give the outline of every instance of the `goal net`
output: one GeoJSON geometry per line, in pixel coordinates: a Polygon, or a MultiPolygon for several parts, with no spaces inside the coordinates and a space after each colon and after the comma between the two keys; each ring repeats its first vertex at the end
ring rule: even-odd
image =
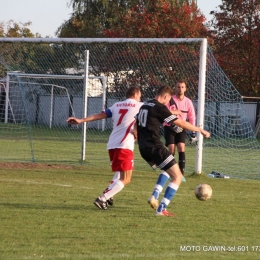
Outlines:
{"type": "MultiPolygon", "coordinates": [[[[81,135],[80,127],[67,124],[66,119],[70,116],[74,116],[83,114],[83,76],[39,74],[30,74],[11,72],[6,74],[8,79],[5,86],[6,100],[4,108],[5,112],[3,121],[5,128],[2,136],[9,137],[8,143],[12,138],[14,146],[12,152],[6,152],[15,160],[19,161],[31,155],[31,161],[62,162],[79,160],[81,152],[80,151],[81,144],[77,140],[81,135]],[[67,148],[60,149],[65,143],[67,148]],[[22,136],[16,133],[16,128],[22,136]],[[10,129],[15,133],[11,134],[10,129]]],[[[90,86],[88,93],[89,105],[89,114],[98,113],[104,109],[104,77],[96,77],[92,76],[87,79],[90,86]]],[[[96,129],[105,129],[104,123],[98,122],[90,122],[89,127],[96,129]]],[[[6,146],[6,150],[10,150],[11,146],[6,146]]]]}
{"type": "MultiPolygon", "coordinates": [[[[87,115],[98,113],[115,102],[124,99],[125,90],[130,86],[139,86],[142,90],[143,100],[154,97],[158,87],[167,84],[174,87],[177,80],[184,79],[188,82],[186,95],[193,100],[197,115],[197,124],[203,127],[211,132],[211,138],[204,140],[200,137],[197,145],[186,145],[186,173],[200,172],[200,166],[197,162],[202,162],[202,172],[206,174],[214,171],[226,174],[232,177],[255,178],[260,178],[259,162],[260,162],[259,144],[254,135],[253,126],[241,96],[226,76],[216,61],[210,47],[206,45],[205,52],[201,52],[203,39],[42,39],[15,39],[1,38],[0,43],[0,62],[6,71],[1,80],[1,94],[5,92],[6,85],[9,84],[9,99],[5,98],[0,107],[0,133],[1,143],[4,147],[0,160],[5,161],[14,161],[60,162],[76,163],[81,160],[81,136],[82,126],[69,126],[66,122],[66,118],[71,115],[82,118],[84,83],[83,77],[85,60],[85,51],[89,49],[89,72],[87,106],[87,115]],[[105,78],[105,89],[99,77],[105,78]],[[60,75],[55,78],[47,75],[60,75]]],[[[106,148],[106,144],[112,125],[110,120],[99,122],[92,122],[88,124],[86,138],[86,164],[94,165],[102,161],[107,162],[108,158],[106,148]]],[[[143,163],[136,150],[136,168],[143,163]]]]}

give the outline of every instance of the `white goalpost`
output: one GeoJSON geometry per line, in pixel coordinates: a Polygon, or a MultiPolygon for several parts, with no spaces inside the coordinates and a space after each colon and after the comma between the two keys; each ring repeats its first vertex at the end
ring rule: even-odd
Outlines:
{"type": "MultiPolygon", "coordinates": [[[[207,49],[207,39],[203,39],[201,43],[200,52],[199,73],[198,95],[197,118],[197,126],[204,128],[204,120],[205,100],[205,96],[206,76],[206,69],[207,49]]],[[[196,147],[196,158],[195,172],[198,173],[202,173],[202,160],[203,140],[203,136],[199,134],[197,134],[197,139],[198,141],[196,147]]]]}
{"type": "MultiPolygon", "coordinates": [[[[66,117],[73,115],[80,117],[85,117],[90,114],[97,113],[110,106],[115,102],[124,99],[125,90],[130,86],[137,86],[141,88],[143,99],[153,98],[159,86],[164,85],[174,86],[179,78],[187,81],[187,95],[193,102],[196,110],[197,120],[197,125],[211,132],[211,139],[204,140],[202,135],[198,134],[196,145],[186,145],[189,156],[186,165],[186,172],[205,173],[216,171],[236,177],[253,178],[260,178],[259,164],[260,158],[260,147],[253,130],[253,123],[249,121],[243,98],[227,77],[215,59],[206,39],[202,38],[187,39],[183,38],[80,38],[0,38],[0,62],[8,71],[5,83],[6,95],[4,112],[6,125],[12,130],[15,116],[16,126],[14,132],[24,140],[32,133],[31,139],[39,140],[39,159],[49,156],[46,160],[52,159],[59,153],[58,161],[86,161],[91,164],[95,164],[107,159],[107,155],[101,152],[105,147],[112,125],[111,120],[102,120],[100,132],[99,122],[91,122],[80,127],[70,127],[64,122],[66,117]],[[33,89],[28,88],[30,79],[26,77],[27,85],[22,81],[26,78],[22,75],[31,75],[32,79],[39,84],[33,89]],[[102,82],[102,92],[96,92],[94,80],[102,82]],[[73,147],[69,145],[59,144],[60,140],[75,142],[73,147]],[[19,82],[16,86],[12,85],[15,77],[19,77],[19,82]],[[240,161],[241,156],[247,162],[248,168],[240,161]],[[55,152],[56,147],[60,147],[60,153],[55,152]],[[26,132],[28,128],[32,128],[29,134],[26,132]],[[46,114],[48,114],[48,130],[47,125],[46,114]],[[18,123],[22,123],[19,131],[18,123]],[[81,150],[80,157],[76,154],[81,150]],[[50,148],[55,141],[55,147],[50,148]],[[38,74],[41,78],[36,80],[38,74]],[[20,71],[16,75],[14,71],[20,71]],[[12,112],[9,105],[12,104],[12,112]],[[48,101],[49,107],[45,106],[48,101]]],[[[0,124],[4,132],[0,138],[8,143],[11,131],[5,130],[4,125],[0,124]]],[[[4,154],[12,153],[7,149],[4,154]]],[[[38,151],[35,144],[34,151],[38,151]]]]}
{"type": "MultiPolygon", "coordinates": [[[[89,67],[89,52],[87,49],[85,52],[85,57],[84,74],[84,84],[83,101],[83,118],[87,117],[87,97],[88,83],[89,67]]],[[[82,140],[82,155],[81,157],[82,161],[85,161],[86,157],[85,151],[86,143],[86,137],[87,123],[85,122],[83,123],[82,140]]]]}

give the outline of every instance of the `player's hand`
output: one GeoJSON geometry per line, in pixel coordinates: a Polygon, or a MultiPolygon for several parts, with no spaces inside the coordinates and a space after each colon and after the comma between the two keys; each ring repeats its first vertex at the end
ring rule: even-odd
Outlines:
{"type": "Polygon", "coordinates": [[[175,125],[171,125],[173,126],[173,130],[177,133],[181,133],[183,130],[184,129],[180,127],[175,125]]]}
{"type": "Polygon", "coordinates": [[[73,117],[69,117],[66,121],[70,124],[80,124],[81,123],[81,119],[80,119],[73,117]]]}
{"type": "Polygon", "coordinates": [[[210,137],[210,133],[207,131],[203,129],[202,128],[201,133],[205,138],[209,138],[210,137]]]}
{"type": "Polygon", "coordinates": [[[183,113],[179,110],[174,110],[170,109],[170,112],[174,115],[180,115],[183,113]]]}

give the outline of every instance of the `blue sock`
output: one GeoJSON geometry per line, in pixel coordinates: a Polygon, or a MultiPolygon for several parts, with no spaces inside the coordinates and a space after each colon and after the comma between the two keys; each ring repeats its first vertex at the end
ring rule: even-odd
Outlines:
{"type": "Polygon", "coordinates": [[[152,195],[156,198],[154,199],[158,199],[159,197],[159,195],[166,183],[169,178],[169,176],[166,172],[162,171],[158,178],[158,179],[153,192],[152,195]]]}
{"type": "Polygon", "coordinates": [[[159,212],[160,212],[165,209],[166,209],[170,202],[174,196],[179,187],[179,186],[173,183],[169,183],[169,184],[166,190],[163,198],[157,210],[159,212]]]}

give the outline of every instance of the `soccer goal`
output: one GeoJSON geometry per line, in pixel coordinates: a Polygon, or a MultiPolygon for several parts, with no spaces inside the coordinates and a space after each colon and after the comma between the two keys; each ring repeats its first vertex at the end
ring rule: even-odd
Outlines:
{"type": "MultiPolygon", "coordinates": [[[[197,125],[203,127],[211,132],[211,138],[206,140],[200,134],[196,145],[187,145],[187,160],[186,173],[209,173],[216,171],[235,177],[252,178],[260,178],[259,162],[260,162],[259,144],[254,135],[253,126],[250,122],[246,107],[241,96],[217,63],[206,39],[118,39],[114,38],[106,39],[80,39],[20,38],[12,39],[3,37],[0,41],[0,62],[9,72],[18,71],[23,74],[44,74],[78,76],[87,74],[94,77],[105,77],[106,81],[105,100],[102,101],[102,94],[91,96],[87,95],[88,114],[93,114],[96,107],[94,100],[100,99],[99,103],[107,107],[119,100],[124,99],[125,89],[130,86],[139,86],[142,90],[144,100],[154,97],[157,89],[162,85],[174,86],[179,79],[185,79],[187,83],[187,96],[193,100],[197,114],[197,125]],[[89,50],[89,60],[88,69],[84,71],[85,65],[86,50],[89,50]]],[[[14,105],[14,101],[10,99],[16,120],[19,124],[9,120],[8,124],[0,123],[0,131],[5,133],[0,136],[1,140],[10,147],[9,133],[14,133],[16,140],[26,140],[29,134],[33,140],[39,135],[45,143],[40,144],[40,154],[34,158],[38,161],[43,161],[44,156],[52,151],[57,154],[67,155],[62,159],[57,157],[56,162],[77,162],[81,159],[75,149],[81,150],[81,129],[71,127],[64,122],[65,118],[74,113],[78,117],[83,117],[82,102],[84,87],[84,80],[75,79],[76,83],[71,84],[72,80],[66,79],[50,79],[55,82],[46,82],[47,79],[41,79],[43,84],[52,84],[63,88],[52,87],[57,99],[51,103],[51,86],[44,85],[34,88],[38,96],[39,89],[48,88],[48,99],[39,103],[49,109],[47,113],[43,113],[48,119],[55,118],[50,127],[50,119],[41,126],[38,115],[38,122],[32,122],[28,115],[20,122],[14,105]],[[33,129],[43,127],[52,131],[56,130],[57,137],[53,138],[50,133],[40,135],[41,131],[34,133],[33,129]],[[61,105],[50,114],[51,105],[59,104],[58,98],[63,98],[68,103],[66,108],[61,105]],[[62,120],[63,124],[56,126],[55,121],[59,114],[67,111],[62,120]],[[64,147],[68,147],[68,151],[63,151],[64,147]]],[[[107,160],[106,144],[112,125],[110,120],[105,120],[100,128],[98,122],[88,124],[86,139],[86,162],[91,165],[107,160]]],[[[41,111],[36,109],[30,109],[31,94],[24,92],[22,84],[18,84],[15,95],[22,108],[31,111],[41,111]]],[[[9,160],[13,150],[3,153],[1,160],[9,160]]],[[[139,160],[136,164],[138,170],[139,160]]],[[[18,146],[17,141],[13,146],[18,146]]]]}
{"type": "MultiPolygon", "coordinates": [[[[66,124],[67,112],[69,109],[69,116],[76,116],[73,104],[73,96],[78,95],[81,100],[82,96],[81,90],[76,87],[80,81],[84,80],[83,96],[91,97],[94,96],[101,96],[100,100],[101,104],[95,104],[95,106],[100,108],[100,110],[105,107],[106,85],[105,77],[101,77],[89,76],[87,82],[84,76],[40,74],[31,74],[12,72],[8,72],[5,91],[6,92],[5,113],[5,123],[8,123],[9,115],[8,116],[9,108],[12,113],[12,118],[16,124],[10,101],[10,94],[14,93],[10,89],[10,83],[17,83],[22,91],[27,109],[25,110],[26,116],[31,125],[45,125],[45,126],[49,125],[49,128],[63,126],[66,124]],[[60,80],[68,81],[67,87],[55,84],[49,80],[53,81],[58,80],[63,84],[60,80]],[[11,82],[10,78],[15,78],[11,82]],[[73,93],[80,91],[74,95],[73,93]]],[[[86,140],[86,124],[84,124],[82,132],[82,141],[81,160],[85,161],[86,148],[85,144],[86,140]]],[[[87,100],[83,99],[82,104],[79,108],[84,111],[76,114],[82,114],[85,118],[88,114],[87,100]]],[[[103,132],[105,129],[105,120],[102,120],[100,127],[98,122],[96,123],[98,130],[101,126],[103,132]]],[[[34,158],[34,149],[32,152],[34,158]]],[[[55,138],[53,134],[51,138],[55,138]]],[[[74,127],[79,128],[79,126],[75,126],[74,127]]]]}
{"type": "MultiPolygon", "coordinates": [[[[76,116],[76,114],[89,114],[88,111],[87,103],[83,98],[84,89],[87,89],[85,82],[83,87],[84,76],[63,75],[41,74],[30,74],[14,72],[8,72],[5,87],[5,112],[4,123],[8,125],[12,123],[16,125],[22,122],[24,118],[29,123],[29,127],[31,147],[32,161],[36,161],[38,150],[44,149],[44,145],[40,144],[41,148],[37,149],[37,145],[42,140],[52,139],[52,140],[65,138],[67,127],[66,120],[68,116],[76,116]],[[13,112],[12,103],[15,109],[15,113],[13,112]],[[20,97],[18,93],[22,95],[20,97]]],[[[87,94],[91,107],[95,107],[98,114],[105,106],[106,82],[105,77],[101,77],[89,76],[87,82],[90,87],[87,94]],[[98,96],[95,101],[90,98],[94,96],[98,96]]],[[[100,126],[100,121],[94,125],[90,126],[94,128],[105,130],[105,123],[103,119],[100,126]]],[[[44,153],[45,159],[53,160],[54,154],[51,151],[44,153]]],[[[86,136],[86,130],[83,126],[81,144],[85,144],[86,136]]],[[[82,145],[81,156],[81,160],[85,160],[85,145],[82,145]]],[[[80,126],[69,126],[77,130],[81,130],[80,126]]]]}

